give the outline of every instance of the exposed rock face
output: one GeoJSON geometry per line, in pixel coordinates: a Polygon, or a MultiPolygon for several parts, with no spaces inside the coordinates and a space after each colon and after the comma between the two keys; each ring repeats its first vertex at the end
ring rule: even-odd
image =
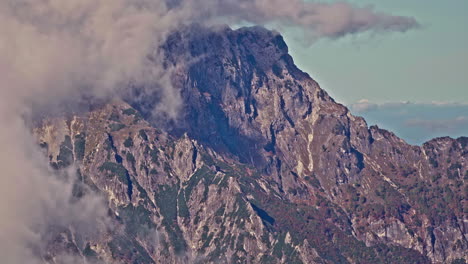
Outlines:
{"type": "MultiPolygon", "coordinates": [[[[347,108],[337,103],[311,78],[296,67],[281,36],[261,28],[211,30],[197,27],[184,29],[170,37],[165,46],[168,65],[183,65],[174,76],[176,87],[181,89],[184,106],[181,123],[165,132],[144,120],[144,107],[152,103],[129,101],[135,108],[143,111],[143,115],[125,103],[116,101],[84,114],[65,120],[56,119],[46,120],[35,131],[53,166],[59,169],[75,164],[79,168],[81,181],[108,198],[109,214],[117,228],[104,234],[101,239],[89,242],[81,248],[66,231],[59,233],[78,255],[114,263],[365,263],[460,263],[468,257],[467,219],[468,138],[439,138],[426,143],[422,147],[409,145],[390,132],[374,127],[368,127],[364,119],[352,115],[347,108]]],[[[52,262],[57,252],[51,250],[48,257],[52,262]]]]}

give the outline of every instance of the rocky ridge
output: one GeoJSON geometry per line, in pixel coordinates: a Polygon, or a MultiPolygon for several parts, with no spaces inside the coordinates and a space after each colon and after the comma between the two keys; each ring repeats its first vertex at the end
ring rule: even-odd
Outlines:
{"type": "Polygon", "coordinates": [[[467,219],[468,138],[438,138],[419,146],[409,145],[389,131],[367,125],[363,118],[352,115],[347,108],[337,103],[308,75],[295,66],[282,36],[259,27],[234,30],[227,28],[209,29],[194,25],[171,35],[165,45],[167,67],[184,65],[174,74],[174,86],[179,88],[184,102],[180,122],[170,128],[146,121],[146,109],[152,102],[137,101],[127,98],[125,102],[117,100],[72,117],[46,119],[34,131],[52,165],[58,169],[77,166],[80,184],[75,188],[77,198],[91,191],[106,196],[110,217],[117,229],[105,232],[97,241],[77,241],[65,227],[56,232],[62,243],[52,243],[44,257],[53,263],[60,251],[68,250],[90,261],[94,259],[110,263],[438,263],[462,263],[468,256],[467,219]]]}

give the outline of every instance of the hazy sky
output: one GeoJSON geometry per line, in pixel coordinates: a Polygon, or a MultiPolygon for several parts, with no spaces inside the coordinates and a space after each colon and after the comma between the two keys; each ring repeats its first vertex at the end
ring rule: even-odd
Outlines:
{"type": "Polygon", "coordinates": [[[370,124],[376,123],[384,128],[395,129],[397,134],[412,143],[419,144],[433,136],[449,135],[454,137],[462,135],[468,136],[468,122],[464,121],[468,116],[468,108],[462,104],[468,104],[468,0],[449,0],[445,1],[435,0],[349,0],[360,6],[373,5],[376,10],[398,15],[414,17],[422,26],[418,29],[412,29],[405,33],[391,33],[375,35],[365,34],[334,40],[321,39],[309,47],[304,47],[300,40],[303,36],[293,31],[284,32],[292,54],[299,67],[308,73],[322,85],[337,101],[350,106],[363,99],[367,99],[369,103],[381,103],[408,101],[419,103],[407,109],[408,116],[395,114],[395,109],[390,107],[373,107],[354,112],[367,118],[370,124]],[[446,130],[442,125],[436,130],[427,126],[416,129],[417,123],[407,125],[416,119],[443,124],[460,124],[455,128],[448,125],[446,130]],[[460,104],[453,106],[434,104],[428,104],[434,101],[441,102],[456,102],[460,104]],[[442,115],[422,115],[426,112],[438,112],[443,107],[442,115]]]}

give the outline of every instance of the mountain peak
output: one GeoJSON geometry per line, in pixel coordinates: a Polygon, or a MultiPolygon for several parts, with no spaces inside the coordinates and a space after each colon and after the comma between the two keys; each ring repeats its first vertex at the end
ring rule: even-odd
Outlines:
{"type": "MultiPolygon", "coordinates": [[[[56,169],[64,169],[74,163],[80,168],[82,182],[108,197],[109,214],[124,235],[106,231],[104,237],[91,241],[90,250],[107,262],[166,263],[191,263],[195,261],[237,263],[445,263],[466,257],[466,211],[463,196],[468,169],[466,138],[454,139],[446,138],[433,140],[421,147],[409,145],[392,133],[374,126],[369,128],[363,118],[353,116],[347,108],[337,103],[309,76],[295,66],[282,37],[275,32],[257,27],[232,30],[226,27],[210,28],[194,25],[171,34],[163,46],[166,66],[178,66],[173,78],[174,88],[180,91],[182,103],[180,118],[173,126],[162,127],[161,123],[144,121],[146,108],[155,98],[146,98],[150,102],[127,100],[132,107],[123,103],[111,103],[84,115],[37,128],[37,135],[56,169]],[[157,233],[161,243],[156,246],[148,233],[157,233]]],[[[78,245],[71,235],[69,243],[78,245]]]]}

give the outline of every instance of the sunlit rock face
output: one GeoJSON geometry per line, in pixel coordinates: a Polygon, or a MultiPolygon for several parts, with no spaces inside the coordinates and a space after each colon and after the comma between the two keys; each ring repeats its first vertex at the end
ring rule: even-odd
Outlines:
{"type": "Polygon", "coordinates": [[[432,263],[458,263],[467,258],[468,244],[466,237],[468,225],[466,197],[468,138],[438,138],[419,146],[410,146],[390,132],[374,127],[368,127],[364,119],[351,114],[347,108],[337,103],[310,77],[295,66],[282,36],[259,27],[237,29],[191,26],[172,34],[164,46],[166,67],[176,68],[172,77],[174,88],[180,90],[182,105],[178,120],[169,123],[149,118],[149,111],[160,98],[128,98],[101,104],[86,112],[65,117],[47,118],[33,130],[52,166],[58,170],[77,171],[75,200],[94,192],[106,199],[108,209],[109,227],[97,238],[86,242],[73,230],[65,228],[50,231],[57,236],[42,253],[47,262],[60,263],[59,258],[64,252],[88,262],[123,263],[432,263]]]}

